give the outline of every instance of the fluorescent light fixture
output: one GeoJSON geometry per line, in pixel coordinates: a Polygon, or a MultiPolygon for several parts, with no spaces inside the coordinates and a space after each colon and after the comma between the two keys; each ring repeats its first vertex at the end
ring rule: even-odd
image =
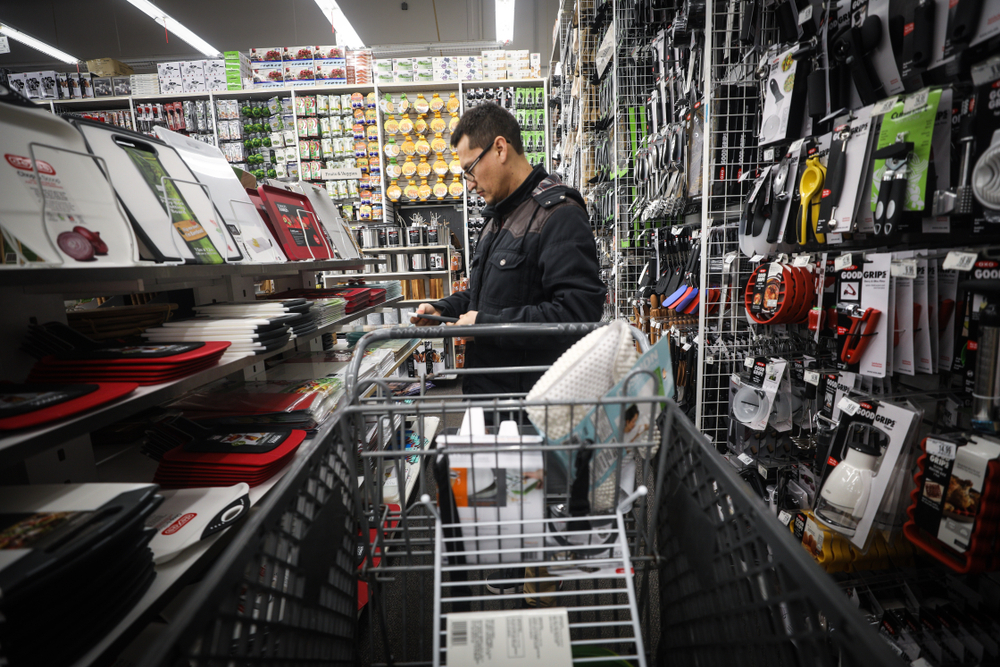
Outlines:
{"type": "Polygon", "coordinates": [[[64,52],[35,38],[25,34],[5,24],[0,24],[0,33],[29,47],[49,55],[65,63],[72,64],[79,62],[79,59],[64,52]]]}
{"type": "Polygon", "coordinates": [[[324,16],[330,21],[335,31],[337,38],[337,44],[352,48],[363,48],[365,45],[341,9],[336,0],[314,0],[323,12],[324,16]]]}
{"type": "Polygon", "coordinates": [[[514,26],[514,20],[515,0],[495,0],[496,40],[502,43],[507,44],[511,42],[513,38],[514,26]]]}
{"type": "Polygon", "coordinates": [[[174,35],[187,43],[203,54],[210,57],[218,56],[221,52],[209,44],[194,33],[147,0],[128,0],[128,2],[149,16],[157,23],[164,27],[168,34],[174,35]]]}

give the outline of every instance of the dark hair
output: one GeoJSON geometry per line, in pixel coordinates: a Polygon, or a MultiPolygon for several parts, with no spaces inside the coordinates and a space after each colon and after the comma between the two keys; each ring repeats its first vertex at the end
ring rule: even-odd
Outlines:
{"type": "Polygon", "coordinates": [[[451,146],[456,147],[463,136],[467,135],[470,148],[484,149],[492,144],[496,137],[500,136],[504,137],[508,144],[520,155],[524,153],[523,145],[521,139],[521,129],[514,115],[505,109],[494,103],[484,103],[472,108],[463,114],[451,137],[451,146]]]}
{"type": "Polygon", "coordinates": [[[639,414],[639,410],[636,404],[631,404],[627,409],[625,415],[625,421],[626,423],[637,417],[639,414]]]}

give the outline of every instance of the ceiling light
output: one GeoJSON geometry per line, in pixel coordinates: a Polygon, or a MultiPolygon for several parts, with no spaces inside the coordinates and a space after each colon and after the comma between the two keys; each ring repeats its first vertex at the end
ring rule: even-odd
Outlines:
{"type": "Polygon", "coordinates": [[[41,41],[23,33],[5,24],[0,24],[0,33],[29,47],[49,55],[65,63],[72,64],[79,62],[79,59],[41,41]]]}
{"type": "Polygon", "coordinates": [[[373,45],[369,47],[375,56],[384,56],[391,55],[396,56],[413,53],[448,53],[477,55],[484,50],[492,50],[502,48],[503,44],[497,41],[479,40],[460,42],[442,42],[408,43],[389,45],[373,45]]]}
{"type": "Polygon", "coordinates": [[[221,52],[212,46],[147,0],[128,0],[128,2],[149,16],[156,22],[165,28],[168,34],[172,34],[184,41],[205,55],[211,57],[218,56],[221,52]]]}
{"type": "Polygon", "coordinates": [[[496,40],[502,43],[506,44],[511,42],[513,38],[514,26],[514,18],[515,0],[495,0],[496,40]]]}
{"type": "Polygon", "coordinates": [[[363,48],[365,45],[341,9],[336,0],[314,0],[323,12],[324,16],[329,20],[334,29],[338,45],[342,45],[350,48],[363,48]]]}

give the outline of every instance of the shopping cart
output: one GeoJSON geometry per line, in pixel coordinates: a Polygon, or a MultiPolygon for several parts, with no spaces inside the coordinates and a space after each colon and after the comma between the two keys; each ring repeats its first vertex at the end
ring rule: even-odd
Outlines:
{"type": "MultiPolygon", "coordinates": [[[[465,613],[521,609],[522,600],[566,608],[575,665],[903,665],[867,620],[777,521],[669,398],[654,396],[577,401],[569,405],[512,397],[394,398],[384,381],[358,381],[359,352],[349,382],[351,399],[335,424],[321,431],[316,449],[292,468],[243,525],[185,602],[172,609],[171,621],[140,664],[211,666],[237,664],[273,665],[330,664],[457,665],[447,657],[462,635],[447,624],[465,613]],[[456,521],[447,497],[456,460],[471,456],[515,457],[511,486],[541,465],[545,511],[498,521],[482,506],[472,507],[472,520],[456,521]],[[605,438],[551,444],[540,438],[523,413],[527,409],[621,412],[625,400],[656,416],[655,424],[633,440],[620,425],[605,438]],[[512,422],[491,442],[471,444],[449,433],[471,407],[512,422]],[[579,484],[578,470],[591,470],[596,457],[602,461],[603,485],[579,484]],[[518,530],[512,544],[494,534],[502,522],[518,530]],[[367,613],[357,613],[358,582],[367,587],[367,613]],[[524,566],[533,569],[502,579],[487,580],[490,574],[524,566]],[[516,592],[492,596],[486,587],[507,585],[516,592]]],[[[369,334],[357,343],[360,352],[376,342],[393,338],[512,335],[511,327],[390,328],[369,334]]],[[[582,335],[593,325],[540,325],[522,332],[532,336],[582,335]]],[[[474,480],[482,471],[471,458],[465,470],[474,480]]]]}

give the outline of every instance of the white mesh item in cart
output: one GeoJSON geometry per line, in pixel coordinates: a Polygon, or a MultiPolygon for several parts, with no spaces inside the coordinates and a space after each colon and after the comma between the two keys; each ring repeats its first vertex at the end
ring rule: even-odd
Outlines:
{"type": "Polygon", "coordinates": [[[528,407],[526,410],[532,423],[551,441],[559,441],[566,438],[588,411],[588,406],[572,405],[576,400],[598,400],[628,373],[638,358],[629,326],[624,321],[615,321],[590,333],[567,350],[538,381],[527,395],[528,400],[548,400],[554,405],[528,407]]]}

